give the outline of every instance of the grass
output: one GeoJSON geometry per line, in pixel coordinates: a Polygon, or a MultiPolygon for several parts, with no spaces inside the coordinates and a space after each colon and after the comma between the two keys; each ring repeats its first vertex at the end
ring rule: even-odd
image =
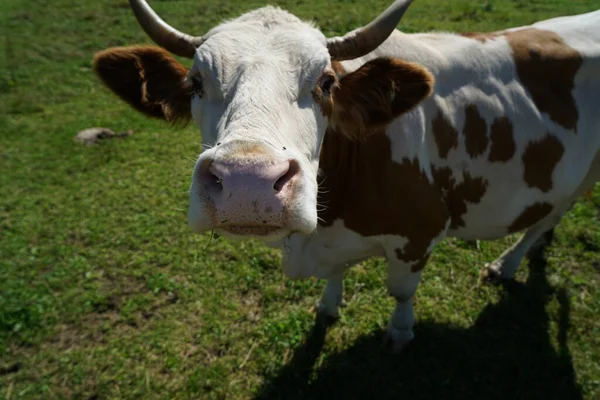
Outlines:
{"type": "MultiPolygon", "coordinates": [[[[483,243],[480,252],[460,240],[447,240],[435,251],[416,297],[417,339],[404,354],[396,356],[382,352],[379,342],[393,304],[385,293],[383,261],[375,259],[354,268],[346,278],[346,306],[341,320],[327,331],[314,323],[314,305],[325,283],[318,280],[288,281],[281,274],[278,254],[253,241],[238,243],[190,234],[186,225],[187,194],[193,161],[200,150],[199,134],[193,126],[179,131],[139,115],[102,88],[89,67],[94,53],[107,47],[149,42],[134,20],[125,0],[73,1],[3,0],[0,5],[0,291],[0,398],[13,399],[363,398],[451,399],[600,399],[600,270],[599,189],[575,205],[556,230],[556,238],[545,260],[522,266],[516,283],[502,287],[482,286],[477,279],[481,265],[494,259],[515,237],[483,243]],[[103,125],[116,131],[135,130],[135,135],[85,148],[72,139],[80,129],[103,125]]],[[[404,31],[439,30],[484,31],[530,23],[540,19],[598,9],[600,1],[566,0],[458,1],[418,0],[400,26],[404,31]]],[[[338,34],[368,21],[388,4],[388,0],[361,1],[272,1],[303,18],[316,20],[327,35],[338,34]]],[[[186,32],[201,33],[222,20],[264,4],[260,1],[153,0],[152,5],[169,22],[186,32]]]]}

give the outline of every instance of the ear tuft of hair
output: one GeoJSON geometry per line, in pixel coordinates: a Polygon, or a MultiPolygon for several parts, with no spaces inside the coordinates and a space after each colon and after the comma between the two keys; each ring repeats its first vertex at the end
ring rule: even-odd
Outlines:
{"type": "Polygon", "coordinates": [[[109,48],[96,54],[93,61],[93,69],[107,87],[123,100],[129,103],[132,107],[148,116],[165,120],[172,124],[186,124],[191,118],[191,101],[192,89],[186,78],[188,70],[166,51],[156,46],[129,46],[109,48]]]}

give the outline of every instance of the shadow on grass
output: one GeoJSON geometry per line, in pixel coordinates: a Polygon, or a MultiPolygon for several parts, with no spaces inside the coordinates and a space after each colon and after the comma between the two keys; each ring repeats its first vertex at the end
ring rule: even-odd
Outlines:
{"type": "Polygon", "coordinates": [[[530,276],[525,284],[514,282],[505,285],[501,302],[486,307],[472,327],[464,329],[422,320],[416,327],[416,339],[402,354],[394,355],[387,353],[381,346],[383,332],[378,332],[362,338],[345,351],[330,356],[316,372],[313,366],[323,347],[326,329],[322,324],[316,324],[304,344],[298,347],[291,361],[275,377],[268,377],[257,398],[262,399],[454,399],[582,399],[582,394],[576,382],[570,354],[566,344],[569,315],[568,295],[563,291],[554,292],[548,284],[545,274],[546,262],[541,254],[529,262],[530,276]],[[555,296],[560,305],[558,352],[553,347],[548,336],[548,319],[545,306],[555,296]]]}

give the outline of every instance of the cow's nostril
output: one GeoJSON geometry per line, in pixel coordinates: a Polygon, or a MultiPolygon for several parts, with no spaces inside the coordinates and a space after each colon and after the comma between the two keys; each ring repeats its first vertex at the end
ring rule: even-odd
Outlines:
{"type": "Polygon", "coordinates": [[[211,181],[212,179],[214,183],[215,184],[222,187],[222,179],[215,174],[209,171],[211,181]]]}
{"type": "Polygon", "coordinates": [[[285,186],[299,171],[299,165],[297,161],[291,160],[289,164],[289,169],[282,176],[278,178],[273,187],[279,193],[285,186]]]}
{"type": "Polygon", "coordinates": [[[222,189],[222,179],[213,169],[209,163],[206,163],[200,167],[198,171],[199,178],[202,183],[207,189],[218,190],[222,189]]]}

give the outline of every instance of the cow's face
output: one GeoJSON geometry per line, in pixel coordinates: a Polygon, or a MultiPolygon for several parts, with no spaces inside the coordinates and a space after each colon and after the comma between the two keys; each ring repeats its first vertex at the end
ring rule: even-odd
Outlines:
{"type": "MultiPolygon", "coordinates": [[[[194,169],[190,193],[189,224],[197,231],[213,230],[234,237],[255,236],[274,241],[295,232],[308,234],[315,230],[317,223],[318,162],[321,143],[328,123],[350,136],[359,136],[373,127],[379,128],[415,105],[430,93],[434,81],[424,68],[398,60],[376,59],[340,79],[334,71],[332,52],[338,54],[337,59],[356,57],[357,44],[340,50],[341,39],[326,39],[320,31],[282,10],[268,6],[218,26],[188,48],[181,48],[181,42],[170,43],[179,53],[194,59],[189,71],[163,50],[156,47],[134,47],[110,49],[98,54],[94,63],[96,71],[107,85],[137,109],[149,115],[173,121],[192,119],[202,132],[204,150],[199,157],[194,169]]],[[[170,36],[154,38],[160,43],[175,35],[170,31],[170,36]]],[[[148,33],[148,21],[137,16],[148,33]]],[[[350,33],[355,42],[357,33],[350,33]]],[[[131,1],[145,6],[145,2],[131,1]]]]}
{"type": "MultiPolygon", "coordinates": [[[[195,230],[202,231],[213,228],[227,235],[242,236],[251,235],[273,238],[286,235],[293,231],[309,233],[315,229],[317,222],[317,173],[319,149],[327,124],[319,103],[315,101],[315,93],[328,89],[335,80],[324,36],[317,30],[295,20],[266,27],[251,13],[242,19],[220,26],[209,33],[197,51],[187,78],[192,86],[191,111],[194,122],[200,127],[205,149],[200,156],[194,169],[190,197],[189,223],[195,230]],[[253,33],[240,37],[240,31],[253,33]]],[[[290,17],[275,9],[268,9],[277,16],[290,17]]]]}

